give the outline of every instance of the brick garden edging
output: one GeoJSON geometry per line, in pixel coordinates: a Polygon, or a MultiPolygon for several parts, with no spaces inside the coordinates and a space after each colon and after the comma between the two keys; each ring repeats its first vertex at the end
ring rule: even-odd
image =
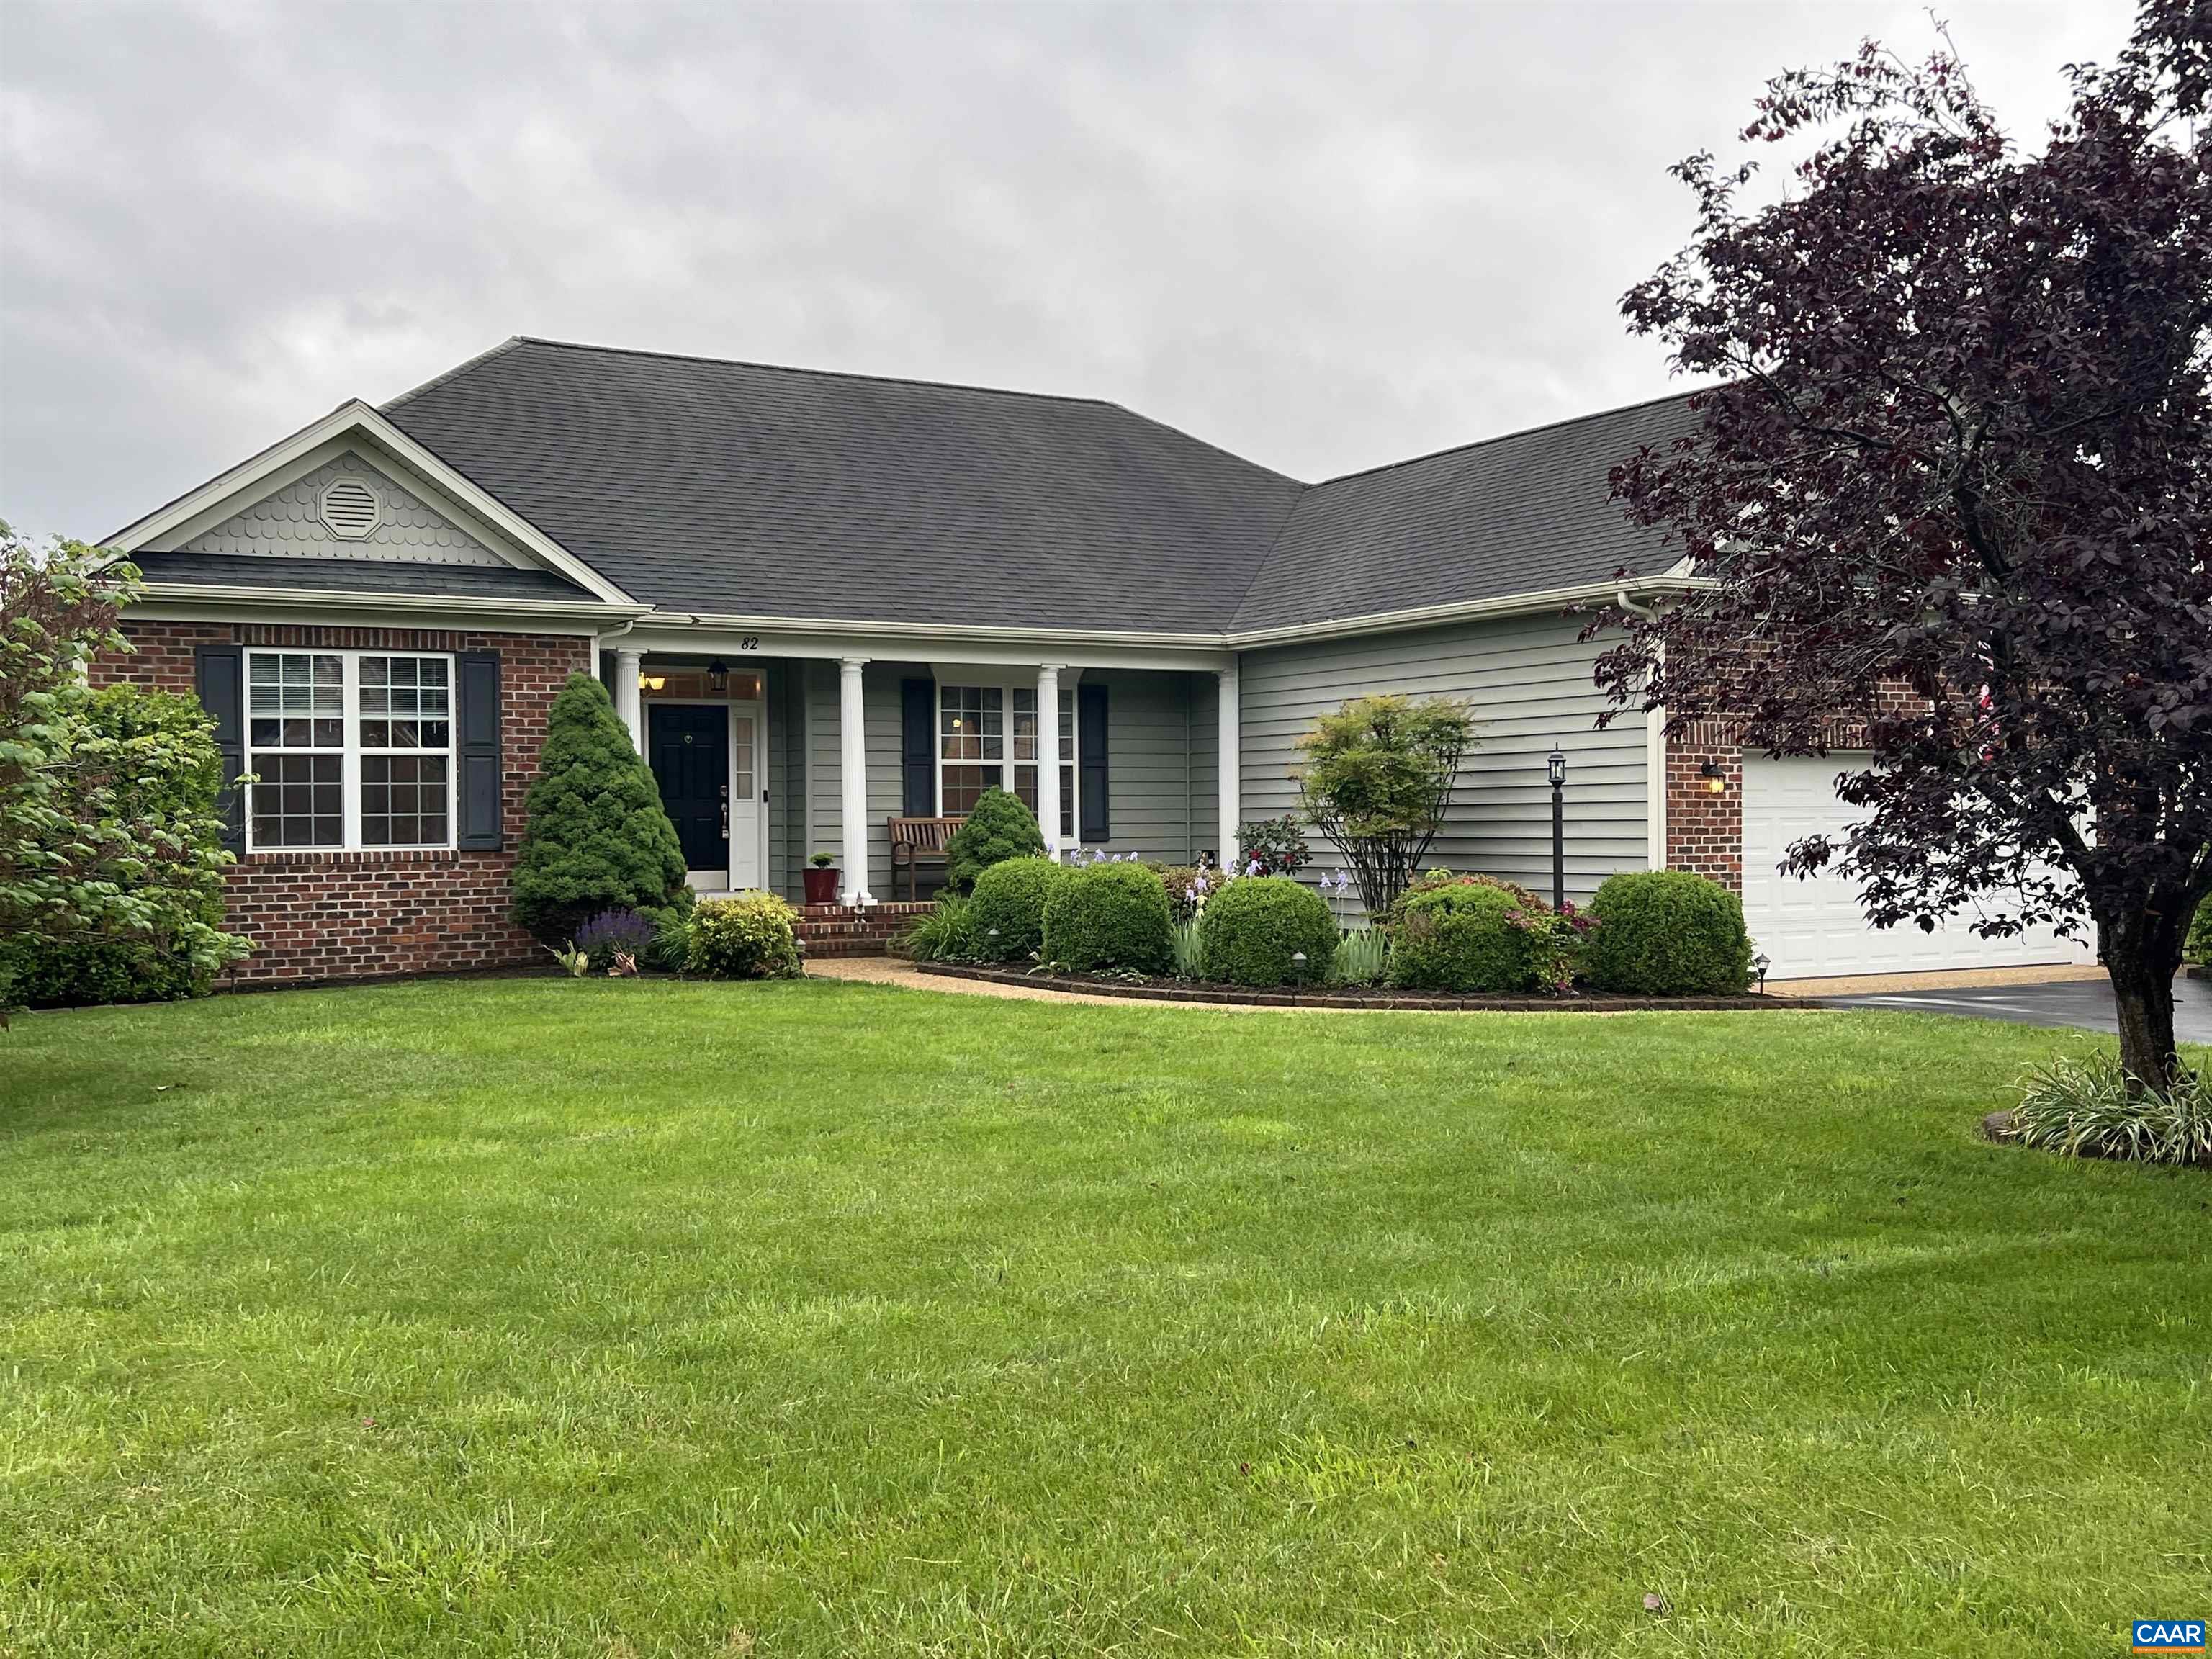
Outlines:
{"type": "Polygon", "coordinates": [[[923,974],[1043,989],[1152,1001],[1322,1008],[1468,1012],[1588,1012],[1818,1010],[1822,1005],[1814,1001],[1778,996],[1656,998],[1622,997],[1452,996],[1334,988],[1326,990],[1258,989],[1182,981],[1134,983],[1116,980],[940,963],[915,963],[913,966],[923,974]]]}

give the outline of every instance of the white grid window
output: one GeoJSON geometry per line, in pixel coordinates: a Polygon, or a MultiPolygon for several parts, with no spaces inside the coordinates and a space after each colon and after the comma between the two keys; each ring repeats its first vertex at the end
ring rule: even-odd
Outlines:
{"type": "MultiPolygon", "coordinates": [[[[940,684],[939,690],[939,728],[938,795],[940,815],[965,816],[987,788],[998,787],[1016,794],[1033,812],[1038,811],[1039,750],[1036,688],[940,684]]],[[[1060,691],[1060,781],[1063,841],[1072,843],[1076,832],[1077,755],[1073,689],[1060,691]]]]}
{"type": "Polygon", "coordinates": [[[453,845],[452,659],[440,655],[252,650],[247,653],[248,769],[255,774],[247,816],[249,851],[295,848],[444,848],[453,845]]]}

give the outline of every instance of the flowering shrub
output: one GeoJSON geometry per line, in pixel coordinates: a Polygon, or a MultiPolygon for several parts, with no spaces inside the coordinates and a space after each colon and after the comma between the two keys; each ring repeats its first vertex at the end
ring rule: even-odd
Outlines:
{"type": "Polygon", "coordinates": [[[1243,848],[1244,874],[1255,876],[1287,876],[1310,860],[1310,853],[1296,816],[1287,814],[1240,825],[1237,833],[1238,844],[1243,848]]]}
{"type": "Polygon", "coordinates": [[[1576,908],[1571,902],[1557,913],[1546,908],[1516,908],[1507,913],[1506,921],[1525,936],[1529,974],[1538,987],[1562,995],[1571,993],[1578,972],[1584,939],[1597,925],[1595,918],[1576,908]]]}
{"type": "Polygon", "coordinates": [[[801,971],[794,928],[799,915],[789,904],[771,894],[755,891],[699,902],[691,914],[686,972],[705,977],[763,978],[798,976],[801,971]]]}
{"type": "Polygon", "coordinates": [[[1446,888],[1479,886],[1495,889],[1507,893],[1520,909],[1534,912],[1548,912],[1550,907],[1543,898],[1527,887],[1504,878],[1478,874],[1457,874],[1447,868],[1435,867],[1426,872],[1404,889],[1387,915],[1392,926],[1402,921],[1407,908],[1417,897],[1446,888]]]}
{"type": "Polygon", "coordinates": [[[634,908],[615,908],[602,911],[586,919],[577,929],[572,945],[585,953],[592,970],[604,972],[611,968],[617,953],[629,956],[634,961],[648,952],[655,939],[654,922],[634,908]]]}

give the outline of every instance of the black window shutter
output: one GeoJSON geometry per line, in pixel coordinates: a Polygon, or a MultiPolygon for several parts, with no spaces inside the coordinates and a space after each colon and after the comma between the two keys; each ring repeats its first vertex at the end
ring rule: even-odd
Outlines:
{"type": "Polygon", "coordinates": [[[217,810],[224,821],[223,847],[241,854],[245,848],[243,804],[235,781],[245,770],[244,725],[243,648],[234,645],[202,646],[196,649],[196,688],[200,702],[213,721],[215,739],[221,758],[222,787],[217,799],[217,810]]]}
{"type": "Polygon", "coordinates": [[[458,659],[458,848],[473,850],[498,850],[503,847],[503,759],[501,737],[501,658],[495,651],[461,653],[458,659]]]}
{"type": "Polygon", "coordinates": [[[911,678],[902,681],[902,811],[908,817],[931,817],[935,811],[934,734],[935,684],[933,679],[911,678]]]}
{"type": "Polygon", "coordinates": [[[1109,788],[1108,694],[1105,684],[1085,682],[1077,686],[1077,732],[1079,764],[1079,839],[1087,842],[1103,842],[1111,837],[1109,788]]]}

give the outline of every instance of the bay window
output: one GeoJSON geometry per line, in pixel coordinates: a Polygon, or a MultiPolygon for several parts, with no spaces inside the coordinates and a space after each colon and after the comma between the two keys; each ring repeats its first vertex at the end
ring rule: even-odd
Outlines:
{"type": "Polygon", "coordinates": [[[453,659],[443,655],[253,649],[247,652],[247,769],[256,775],[247,811],[248,850],[447,848],[453,844],[453,659]]]}

